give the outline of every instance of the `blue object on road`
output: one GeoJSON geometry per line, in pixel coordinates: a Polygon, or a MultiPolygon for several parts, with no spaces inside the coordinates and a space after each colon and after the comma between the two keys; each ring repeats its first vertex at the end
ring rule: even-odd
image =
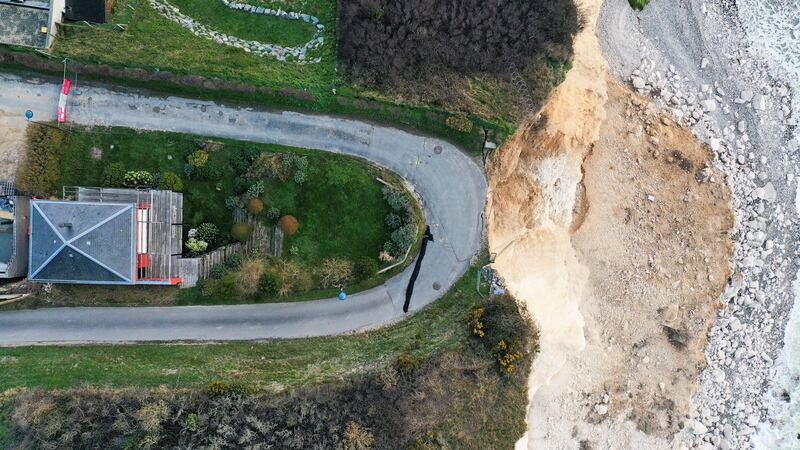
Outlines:
{"type": "Polygon", "coordinates": [[[341,290],[338,295],[338,299],[341,301],[343,301],[345,300],[347,295],[346,294],[344,290],[341,290]]]}
{"type": "Polygon", "coordinates": [[[32,119],[33,115],[33,112],[31,110],[27,110],[25,113],[25,116],[27,120],[28,120],[32,119]]]}

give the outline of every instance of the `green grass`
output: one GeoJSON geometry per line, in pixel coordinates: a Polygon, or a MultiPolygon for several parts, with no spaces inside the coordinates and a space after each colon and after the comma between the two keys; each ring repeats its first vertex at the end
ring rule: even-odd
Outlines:
{"type": "Polygon", "coordinates": [[[273,16],[258,14],[232,9],[224,5],[221,1],[213,0],[169,0],[173,5],[179,8],[182,13],[203,24],[215,30],[237,38],[292,47],[304,45],[311,40],[316,29],[314,25],[298,20],[291,20],[273,16]]]}
{"type": "Polygon", "coordinates": [[[203,138],[187,134],[139,131],[123,128],[93,128],[70,132],[62,158],[61,186],[100,186],[104,167],[112,163],[122,163],[126,170],[146,170],[152,173],[174,172],[184,179],[184,224],[193,227],[203,222],[214,222],[222,230],[228,230],[233,223],[231,211],[225,206],[225,198],[235,194],[237,180],[240,176],[230,164],[230,160],[244,153],[276,152],[304,154],[310,162],[306,182],[302,184],[274,179],[265,179],[267,204],[279,208],[282,214],[294,214],[301,224],[298,233],[288,238],[286,248],[297,243],[301,246],[301,255],[312,263],[328,257],[350,257],[367,256],[376,257],[389,235],[383,219],[389,210],[381,194],[382,185],[374,178],[380,172],[362,160],[347,156],[320,151],[299,149],[282,146],[220,139],[214,140],[225,144],[222,150],[210,152],[207,167],[218,171],[222,177],[208,180],[185,177],[184,170],[186,157],[197,148],[194,142],[203,138]],[[91,159],[91,148],[103,149],[102,160],[91,159]]]}
{"type": "MultiPolygon", "coordinates": [[[[353,262],[362,256],[376,260],[385,243],[390,240],[390,230],[384,221],[390,207],[384,198],[378,177],[404,190],[400,177],[363,159],[321,151],[222,139],[215,139],[222,149],[210,151],[204,176],[186,175],[184,168],[187,158],[206,138],[187,134],[131,130],[126,128],[75,127],[67,134],[49,128],[37,127],[31,129],[37,137],[27,151],[37,154],[62,141],[52,153],[57,159],[43,169],[25,164],[20,170],[20,179],[37,181],[43,178],[28,175],[53,172],[47,179],[57,179],[56,187],[39,188],[26,184],[25,189],[46,195],[60,195],[63,186],[103,186],[102,173],[110,164],[121,163],[125,170],[144,170],[154,174],[173,172],[183,179],[185,231],[204,222],[214,223],[221,230],[222,244],[232,240],[228,233],[233,224],[233,214],[225,205],[226,198],[243,193],[258,180],[242,178],[253,160],[263,153],[295,153],[307,157],[306,181],[301,184],[264,177],[265,194],[261,197],[267,207],[277,207],[282,215],[291,214],[299,220],[299,228],[297,234],[284,236],[284,257],[297,261],[302,269],[312,274],[326,258],[344,258],[353,262]],[[101,156],[95,159],[99,149],[101,156]]],[[[282,296],[234,295],[226,291],[203,292],[201,287],[180,290],[158,287],[120,292],[117,288],[104,286],[58,286],[52,291],[3,308],[92,305],[111,306],[225,304],[295,301],[334,297],[339,289],[305,288],[282,296]]],[[[346,285],[349,294],[376,286],[398,273],[406,266],[402,265],[381,274],[346,285]]],[[[413,215],[418,226],[417,247],[424,227],[424,214],[417,202],[413,201],[413,215]]],[[[275,223],[265,218],[266,225],[275,223]]]]}
{"type": "MultiPolygon", "coordinates": [[[[335,28],[336,6],[333,0],[309,0],[301,11],[317,16],[326,27],[322,49],[309,52],[309,57],[321,56],[323,62],[304,65],[282,62],[270,57],[262,57],[194,35],[191,31],[163,17],[144,0],[116,0],[115,12],[108,24],[100,26],[68,25],[56,41],[53,51],[55,55],[68,56],[76,61],[87,63],[102,63],[120,67],[138,67],[149,71],[164,70],[179,74],[190,74],[244,81],[255,85],[288,86],[301,86],[317,88],[329,87],[334,77],[335,57],[335,28]],[[114,24],[126,24],[128,28],[124,31],[117,29],[114,24]]],[[[196,14],[198,19],[211,20],[210,26],[220,26],[220,31],[245,32],[244,38],[257,36],[268,42],[274,39],[279,44],[294,44],[307,41],[313,32],[305,22],[264,17],[232,10],[213,0],[180,0],[175,4],[184,7],[187,15],[196,14]]]]}
{"type": "MultiPolygon", "coordinates": [[[[427,357],[435,352],[465,345],[467,334],[462,319],[469,308],[478,298],[475,288],[475,266],[444,297],[404,321],[376,331],[352,335],[290,340],[193,345],[170,344],[57,346],[41,346],[10,348],[0,348],[0,391],[20,387],[63,388],[76,386],[153,387],[164,385],[175,388],[204,386],[216,379],[245,384],[256,390],[271,390],[296,387],[346,379],[353,374],[369,372],[390,363],[399,351],[410,351],[416,356],[427,357]]],[[[487,258],[483,255],[479,264],[485,264],[487,258]]]]}
{"type": "MultiPolygon", "coordinates": [[[[37,70],[61,75],[62,59],[66,57],[73,61],[72,68],[78,71],[81,80],[95,80],[121,82],[130,86],[165,93],[265,107],[347,116],[395,126],[441,137],[475,154],[480,153],[484,140],[483,128],[490,131],[496,140],[503,140],[513,132],[514,126],[505,115],[506,107],[487,100],[488,109],[471,116],[475,125],[472,131],[465,133],[448,127],[445,122],[449,114],[446,107],[412,103],[351,87],[336,77],[336,0],[296,0],[285,2],[249,1],[254,4],[316,15],[325,26],[323,48],[310,52],[309,57],[321,56],[321,63],[303,65],[259,56],[194,35],[188,30],[161,16],[144,0],[117,0],[114,15],[108,24],[90,26],[75,24],[65,26],[54,45],[50,62],[44,62],[42,54],[21,48],[10,48],[11,54],[20,58],[21,63],[6,62],[1,65],[7,69],[18,69],[27,65],[37,70]],[[115,24],[124,24],[128,28],[123,31],[115,24]]],[[[190,13],[212,20],[222,28],[240,33],[252,33],[288,42],[297,39],[307,31],[305,22],[278,19],[269,26],[252,26],[246,22],[253,20],[273,20],[231,10],[214,12],[224,6],[213,0],[178,0],[190,13]]]]}

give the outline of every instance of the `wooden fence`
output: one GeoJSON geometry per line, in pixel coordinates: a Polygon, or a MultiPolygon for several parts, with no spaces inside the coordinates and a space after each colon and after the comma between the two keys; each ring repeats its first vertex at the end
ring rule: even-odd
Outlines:
{"type": "Polygon", "coordinates": [[[245,243],[234,243],[219,248],[195,258],[181,258],[179,261],[182,280],[181,287],[194,287],[198,281],[209,277],[214,267],[225,262],[231,255],[239,253],[261,253],[279,257],[282,255],[283,243],[283,233],[277,226],[267,227],[257,218],[243,212],[244,216],[238,213],[234,215],[236,222],[245,222],[250,224],[252,228],[251,238],[245,243]]]}

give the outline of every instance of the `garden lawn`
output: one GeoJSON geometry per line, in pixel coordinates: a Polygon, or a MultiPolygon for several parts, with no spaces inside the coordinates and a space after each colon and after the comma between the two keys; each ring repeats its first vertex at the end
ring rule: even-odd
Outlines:
{"type": "MultiPolygon", "coordinates": [[[[125,170],[145,170],[154,174],[172,172],[184,179],[184,224],[188,229],[210,221],[222,231],[223,243],[230,241],[229,231],[233,224],[233,213],[225,205],[226,198],[241,194],[258,180],[242,178],[248,159],[263,152],[302,154],[309,160],[305,183],[299,184],[291,179],[284,181],[274,178],[262,179],[265,186],[264,202],[266,206],[278,208],[281,215],[293,214],[299,221],[298,233],[284,237],[284,254],[300,260],[309,267],[318,267],[325,258],[345,258],[352,261],[364,256],[376,260],[391,232],[384,221],[389,209],[382,193],[383,185],[375,179],[380,176],[391,180],[394,175],[357,158],[320,151],[220,139],[212,141],[221,144],[222,149],[209,151],[209,157],[202,176],[187,176],[184,169],[186,157],[197,149],[203,138],[186,134],[140,131],[123,128],[78,128],[68,134],[57,165],[60,170],[58,186],[103,186],[103,171],[112,163],[122,164],[125,170]]],[[[215,297],[201,296],[198,289],[181,290],[178,304],[254,302],[266,300],[262,298],[215,297]]],[[[304,292],[287,298],[274,298],[269,301],[315,298],[336,295],[332,290],[319,290],[313,293],[304,292]]],[[[363,287],[371,287],[394,273],[388,273],[381,277],[372,279],[363,287]]],[[[421,223],[422,212],[417,211],[421,223]]]]}
{"type": "MultiPolygon", "coordinates": [[[[54,54],[85,63],[102,63],[120,67],[138,67],[149,71],[164,70],[180,74],[189,74],[243,81],[256,85],[318,87],[330,86],[334,79],[336,5],[334,0],[310,0],[297,4],[298,12],[314,15],[326,26],[323,48],[309,53],[309,57],[323,57],[320,63],[303,65],[279,61],[270,57],[262,57],[194,35],[191,31],[162,16],[144,0],[117,0],[109,24],[88,26],[79,24],[66,25],[54,46],[54,54]],[[125,24],[127,29],[123,31],[115,24],[125,24]]],[[[304,22],[234,11],[216,0],[178,0],[173,3],[186,14],[221,32],[227,32],[242,38],[283,45],[302,45],[313,37],[313,26],[304,22]]]]}
{"type": "MultiPolygon", "coordinates": [[[[189,230],[207,222],[215,225],[221,233],[207,250],[232,242],[233,213],[227,204],[230,199],[250,200],[247,193],[257,184],[263,184],[263,193],[258,195],[264,206],[259,219],[269,227],[275,225],[279,216],[292,215],[298,220],[297,232],[284,236],[283,259],[267,259],[266,271],[307,275],[284,290],[270,293],[239,289],[213,289],[211,285],[179,290],[135,289],[122,295],[111,288],[88,286],[55,287],[51,292],[32,297],[9,308],[76,305],[161,305],[228,304],[297,301],[336,296],[340,283],[323,282],[319,270],[327,259],[345,260],[352,264],[368,258],[379,268],[378,256],[392,237],[386,218],[391,208],[384,196],[382,180],[397,187],[397,192],[409,200],[407,220],[416,225],[416,234],[409,243],[403,244],[402,255],[408,245],[419,247],[425,220],[421,207],[404,188],[398,176],[363,159],[321,151],[222,139],[212,140],[187,134],[133,130],[128,128],[74,127],[70,133],[39,125],[28,131],[27,156],[17,175],[19,189],[44,196],[61,196],[65,188],[73,186],[115,187],[120,185],[106,179],[107,169],[121,166],[121,171],[147,171],[158,180],[171,173],[180,178],[184,197],[183,220],[186,242],[189,230]],[[296,171],[284,178],[283,172],[254,172],[262,160],[269,161],[268,168],[287,160],[303,160],[300,182],[295,181],[296,171]],[[189,167],[187,160],[198,152],[207,154],[207,161],[198,168],[189,167]],[[292,264],[293,271],[287,272],[285,264],[292,264]],[[276,210],[278,215],[269,216],[267,212],[276,210]]],[[[353,293],[376,286],[400,272],[406,266],[400,265],[384,273],[369,275],[357,272],[345,277],[348,292],[353,293]]],[[[238,265],[227,264],[228,272],[238,270],[238,265]]]]}
{"type": "Polygon", "coordinates": [[[253,13],[231,9],[218,0],[169,0],[171,4],[179,8],[182,13],[203,24],[217,31],[242,39],[293,47],[302,46],[312,39],[315,30],[315,26],[300,20],[290,20],[274,16],[253,13]]]}

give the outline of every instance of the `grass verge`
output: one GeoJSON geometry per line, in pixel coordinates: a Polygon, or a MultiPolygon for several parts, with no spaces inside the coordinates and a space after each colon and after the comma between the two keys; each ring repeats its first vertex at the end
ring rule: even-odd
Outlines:
{"type": "Polygon", "coordinates": [[[198,446],[228,441],[233,447],[255,442],[272,442],[289,448],[307,448],[314,445],[330,448],[509,448],[525,429],[526,382],[532,356],[536,351],[536,337],[509,297],[481,299],[475,291],[473,270],[487,260],[485,256],[442,298],[405,321],[376,331],[348,336],[254,343],[233,343],[210,345],[157,345],[0,348],[0,361],[10,369],[0,382],[0,387],[13,402],[4,402],[4,415],[14,411],[14,420],[0,421],[0,435],[10,447],[25,442],[39,447],[56,441],[76,448],[102,444],[107,448],[198,446]],[[509,354],[506,347],[525,352],[515,360],[515,370],[506,370],[509,354]],[[478,323],[483,334],[474,333],[478,323]]]}
{"type": "Polygon", "coordinates": [[[416,357],[425,358],[438,351],[452,349],[467,342],[468,334],[460,321],[480,297],[475,290],[475,268],[489,261],[485,255],[443,297],[402,322],[374,331],[352,335],[260,342],[236,342],[213,344],[152,344],[128,345],[37,346],[0,349],[4,377],[0,377],[0,391],[20,387],[63,388],[80,386],[141,387],[155,387],[165,385],[175,388],[201,388],[216,379],[243,384],[256,391],[271,391],[346,379],[349,374],[374,370],[392,361],[398,351],[407,350],[416,357]]]}

